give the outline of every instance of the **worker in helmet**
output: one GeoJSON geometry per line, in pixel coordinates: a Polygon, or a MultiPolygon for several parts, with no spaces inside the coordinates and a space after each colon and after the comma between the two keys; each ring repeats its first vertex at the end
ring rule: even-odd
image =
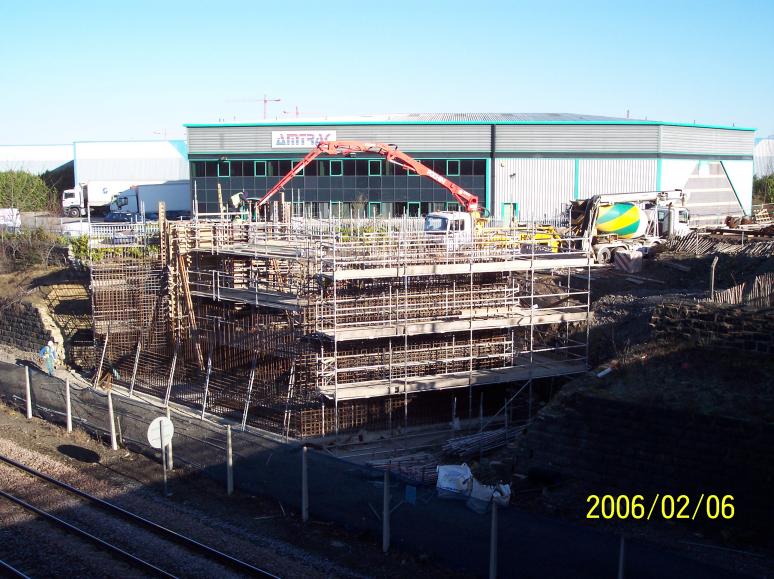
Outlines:
{"type": "Polygon", "coordinates": [[[39,355],[43,360],[46,366],[47,373],[51,376],[55,375],[54,374],[54,369],[57,356],[53,340],[49,340],[45,346],[39,351],[39,355]]]}

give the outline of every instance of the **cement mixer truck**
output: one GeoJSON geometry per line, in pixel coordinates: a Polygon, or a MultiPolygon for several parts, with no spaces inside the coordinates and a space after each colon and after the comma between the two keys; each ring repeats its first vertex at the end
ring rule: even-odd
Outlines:
{"type": "Polygon", "coordinates": [[[638,250],[647,254],[667,237],[687,235],[690,230],[688,225],[690,217],[688,209],[684,207],[685,197],[682,190],[661,191],[599,195],[583,200],[578,200],[571,203],[571,237],[580,238],[582,247],[590,253],[597,263],[610,263],[615,252],[621,250],[638,250]]]}

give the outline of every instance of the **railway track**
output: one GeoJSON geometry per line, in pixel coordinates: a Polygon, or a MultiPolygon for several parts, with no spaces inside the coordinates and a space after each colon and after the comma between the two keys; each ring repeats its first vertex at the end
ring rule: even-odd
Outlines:
{"type": "MultiPolygon", "coordinates": [[[[154,535],[154,557],[147,553],[133,553],[129,550],[97,535],[97,530],[85,528],[93,525],[82,525],[66,520],[59,514],[55,514],[46,509],[32,503],[28,500],[0,489],[0,496],[62,530],[81,539],[114,559],[119,559],[126,565],[151,576],[174,577],[188,568],[189,558],[185,562],[186,567],[181,567],[181,563],[164,559],[169,543],[183,549],[189,554],[202,559],[205,565],[217,565],[237,575],[264,577],[277,577],[271,573],[205,544],[131,512],[117,505],[92,495],[7,457],[0,455],[0,465],[6,465],[24,473],[49,487],[56,487],[56,492],[63,492],[71,498],[75,497],[107,515],[100,525],[99,534],[110,535],[110,527],[120,520],[141,532],[154,535]]],[[[5,572],[24,577],[23,572],[13,567],[10,563],[0,561],[0,573],[5,572]]],[[[36,497],[46,497],[42,488],[36,488],[36,497]]]]}

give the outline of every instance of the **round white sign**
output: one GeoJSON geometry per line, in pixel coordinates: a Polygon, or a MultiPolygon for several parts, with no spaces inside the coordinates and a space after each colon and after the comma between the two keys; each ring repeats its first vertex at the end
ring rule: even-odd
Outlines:
{"type": "Polygon", "coordinates": [[[154,419],[149,425],[147,434],[148,442],[153,448],[158,449],[165,447],[170,443],[174,432],[174,427],[172,421],[168,418],[164,416],[154,419]]]}

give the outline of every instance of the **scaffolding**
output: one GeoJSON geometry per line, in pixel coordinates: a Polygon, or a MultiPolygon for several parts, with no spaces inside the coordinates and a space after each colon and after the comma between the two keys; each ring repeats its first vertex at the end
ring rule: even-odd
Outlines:
{"type": "Polygon", "coordinates": [[[473,391],[487,388],[586,371],[591,260],[569,240],[547,241],[526,230],[484,229],[467,241],[423,233],[411,219],[375,221],[293,218],[282,221],[247,222],[226,217],[211,221],[162,222],[156,246],[145,243],[140,258],[112,258],[93,263],[92,288],[97,356],[118,370],[131,387],[174,400],[290,437],[317,437],[359,428],[392,430],[430,422],[449,422],[448,406],[435,404],[434,399],[461,398],[460,414],[474,417],[473,391]]]}

